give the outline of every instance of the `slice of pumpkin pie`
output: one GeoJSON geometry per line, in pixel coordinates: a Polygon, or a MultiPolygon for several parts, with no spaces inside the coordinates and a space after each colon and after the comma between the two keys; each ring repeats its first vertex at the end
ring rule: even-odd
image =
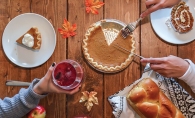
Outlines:
{"type": "Polygon", "coordinates": [[[34,49],[40,49],[42,40],[41,35],[41,33],[39,32],[37,27],[33,27],[31,28],[24,34],[19,38],[16,40],[16,42],[27,47],[34,49]]]}

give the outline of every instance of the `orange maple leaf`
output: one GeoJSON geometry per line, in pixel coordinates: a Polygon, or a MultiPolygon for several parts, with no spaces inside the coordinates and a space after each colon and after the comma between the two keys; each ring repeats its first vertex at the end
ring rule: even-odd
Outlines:
{"type": "Polygon", "coordinates": [[[86,10],[87,14],[88,13],[92,12],[94,14],[98,14],[98,12],[97,8],[99,8],[105,4],[106,3],[101,2],[98,0],[85,0],[86,10]]]}
{"type": "Polygon", "coordinates": [[[62,33],[62,37],[64,38],[68,38],[68,37],[76,35],[76,33],[74,32],[77,28],[77,25],[75,24],[71,25],[70,21],[69,23],[65,18],[64,20],[64,24],[62,24],[63,28],[59,28],[58,30],[61,35],[62,33]]]}

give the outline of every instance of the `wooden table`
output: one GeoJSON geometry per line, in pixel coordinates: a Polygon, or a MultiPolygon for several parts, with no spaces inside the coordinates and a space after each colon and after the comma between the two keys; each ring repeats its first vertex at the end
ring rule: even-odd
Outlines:
{"type": "MultiPolygon", "coordinates": [[[[93,69],[86,61],[83,57],[81,47],[81,43],[87,28],[93,23],[106,18],[111,18],[120,20],[126,23],[134,21],[138,18],[140,13],[146,9],[144,4],[145,0],[104,0],[105,4],[102,8],[98,9],[99,13],[98,15],[91,14],[87,14],[85,10],[85,4],[84,0],[0,0],[0,36],[2,36],[4,29],[9,22],[11,20],[18,15],[25,13],[37,13],[47,18],[52,23],[57,35],[57,39],[55,51],[49,60],[40,66],[35,68],[28,69],[17,66],[11,62],[9,60],[6,56],[1,45],[0,56],[0,76],[1,80],[0,85],[1,86],[0,93],[0,97],[3,98],[7,96],[11,97],[18,92],[21,87],[11,87],[5,86],[5,80],[15,80],[31,82],[35,78],[41,78],[46,72],[50,65],[54,62],[59,62],[65,59],[73,59],[80,63],[84,68],[84,79],[81,90],[77,93],[73,95],[57,94],[50,94],[39,103],[47,109],[47,118],[72,118],[76,115],[83,114],[89,115],[93,118],[109,118],[114,117],[112,114],[112,109],[107,99],[107,97],[115,93],[140,78],[143,68],[140,64],[139,59],[136,58],[126,69],[121,72],[113,74],[104,74],[93,69]],[[94,91],[98,92],[97,96],[99,101],[99,105],[95,105],[89,113],[83,104],[79,103],[79,100],[82,95],[81,92],[86,91],[94,91]],[[61,28],[64,18],[68,19],[72,23],[76,23],[78,27],[76,36],[67,39],[63,39],[56,29],[61,28]]],[[[194,49],[195,51],[195,43],[194,41],[184,45],[173,45],[166,42],[161,39],[156,35],[151,26],[149,16],[142,21],[142,22],[138,28],[134,32],[136,43],[136,53],[146,57],[162,57],[170,55],[175,55],[184,58],[188,58],[195,62],[194,49]]],[[[177,80],[194,98],[195,95],[183,81],[177,80]]]]}

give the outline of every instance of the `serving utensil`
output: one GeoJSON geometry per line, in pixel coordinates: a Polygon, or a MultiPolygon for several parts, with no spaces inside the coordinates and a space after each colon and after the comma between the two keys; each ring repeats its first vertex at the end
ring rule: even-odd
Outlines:
{"type": "Polygon", "coordinates": [[[117,44],[113,44],[114,47],[119,48],[134,55],[135,56],[139,57],[139,58],[143,59],[144,57],[136,54],[122,47],[117,44]]]}
{"type": "MultiPolygon", "coordinates": [[[[139,57],[139,58],[143,59],[144,57],[136,54],[122,47],[117,44],[113,44],[114,47],[119,48],[134,55],[135,56],[139,57]]],[[[142,72],[144,73],[149,71],[153,69],[150,68],[150,63],[147,63],[146,67],[147,66],[149,67],[147,68],[142,72]]]]}
{"type": "Polygon", "coordinates": [[[31,83],[29,82],[16,81],[10,80],[8,80],[4,83],[8,86],[30,86],[31,83]]]}

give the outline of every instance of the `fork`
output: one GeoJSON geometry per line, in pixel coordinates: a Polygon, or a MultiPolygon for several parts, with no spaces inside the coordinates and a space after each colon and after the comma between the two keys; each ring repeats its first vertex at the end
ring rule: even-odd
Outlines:
{"type": "Polygon", "coordinates": [[[138,19],[134,22],[128,24],[128,25],[121,29],[121,31],[123,38],[127,38],[128,34],[129,35],[134,31],[138,24],[143,18],[139,17],[141,18],[138,19]]]}

